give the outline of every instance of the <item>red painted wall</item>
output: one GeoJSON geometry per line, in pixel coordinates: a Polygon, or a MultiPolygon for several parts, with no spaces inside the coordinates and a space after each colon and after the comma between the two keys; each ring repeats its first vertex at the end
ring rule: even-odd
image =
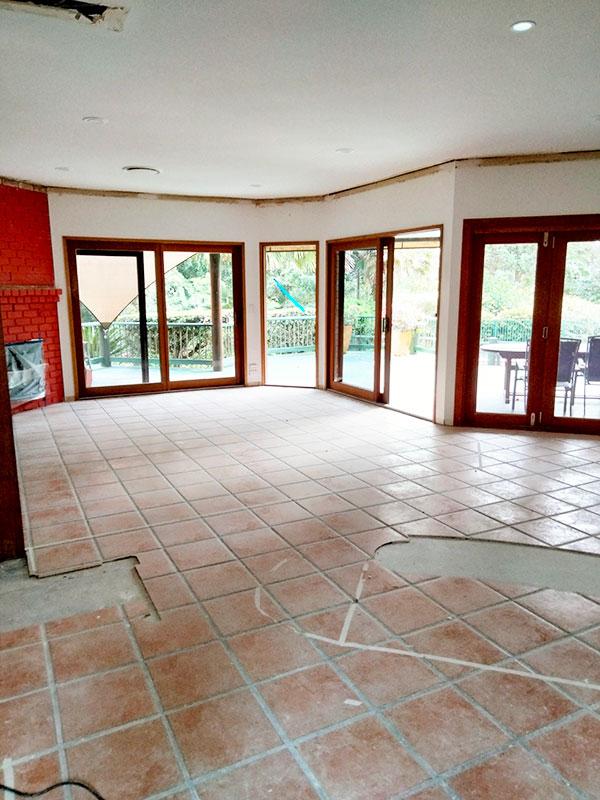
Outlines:
{"type": "MultiPolygon", "coordinates": [[[[0,309],[5,341],[9,342],[40,338],[44,339],[43,352],[46,365],[46,404],[60,402],[64,399],[57,313],[57,307],[60,291],[54,288],[54,277],[47,196],[44,192],[0,185],[0,309]]],[[[14,408],[15,412],[37,407],[44,404],[40,399],[14,408]]]]}

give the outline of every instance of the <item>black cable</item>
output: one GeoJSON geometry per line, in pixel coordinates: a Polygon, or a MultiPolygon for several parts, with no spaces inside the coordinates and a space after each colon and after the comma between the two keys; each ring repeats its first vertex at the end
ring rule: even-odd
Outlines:
{"type": "Polygon", "coordinates": [[[76,780],[66,780],[64,781],[60,781],[40,790],[33,792],[22,791],[2,784],[0,784],[0,791],[10,792],[20,797],[25,797],[29,798],[38,797],[47,793],[58,787],[67,786],[76,786],[84,789],[93,795],[98,800],[105,800],[102,795],[89,785],[84,782],[76,780]]]}

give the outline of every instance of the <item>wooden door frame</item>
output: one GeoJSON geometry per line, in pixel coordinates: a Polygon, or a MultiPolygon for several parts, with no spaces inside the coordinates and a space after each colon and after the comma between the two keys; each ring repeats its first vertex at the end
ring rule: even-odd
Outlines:
{"type": "Polygon", "coordinates": [[[260,285],[261,354],[261,384],[266,385],[267,358],[266,305],[266,253],[269,252],[268,248],[275,248],[279,246],[288,249],[296,245],[299,250],[310,248],[309,252],[315,252],[315,377],[314,387],[305,388],[318,388],[319,360],[319,301],[320,297],[319,282],[320,271],[319,266],[320,246],[319,241],[279,241],[273,242],[269,241],[259,243],[260,285]]]}
{"type": "MultiPolygon", "coordinates": [[[[542,425],[530,426],[528,415],[475,414],[476,382],[475,378],[480,329],[481,294],[483,279],[482,260],[479,256],[483,237],[512,236],[520,235],[538,238],[542,246],[538,251],[538,269],[541,263],[556,276],[557,270],[551,268],[557,256],[543,246],[543,235],[582,234],[600,229],[600,214],[464,219],[463,226],[456,369],[454,425],[518,429],[598,433],[598,420],[573,420],[574,424],[563,418],[547,423],[542,416],[542,425]]],[[[532,394],[541,393],[542,373],[549,374],[550,362],[554,358],[552,368],[556,369],[560,332],[555,341],[542,348],[532,340],[532,348],[538,348],[538,357],[543,363],[532,388],[532,394]]],[[[548,307],[557,302],[557,297],[538,297],[540,291],[546,293],[552,288],[536,274],[536,294],[534,301],[533,329],[537,330],[543,327],[548,307]]],[[[556,282],[552,290],[556,293],[556,282]]]]}
{"type": "Polygon", "coordinates": [[[171,390],[208,388],[245,384],[245,357],[246,343],[245,320],[245,270],[243,242],[203,242],[179,240],[131,239],[88,237],[63,237],[63,247],[65,258],[72,359],[76,399],[132,394],[164,392],[171,390]],[[86,387],[83,366],[83,350],[81,338],[81,318],[79,304],[76,255],[78,250],[150,252],[154,252],[161,367],[161,381],[157,383],[137,384],[103,387],[86,387]],[[236,363],[236,376],[232,378],[183,381],[173,382],[169,380],[166,310],[164,283],[163,252],[180,250],[185,251],[231,253],[234,291],[234,348],[236,363]]]}
{"type": "Polygon", "coordinates": [[[376,402],[380,401],[381,389],[380,384],[381,348],[382,274],[383,243],[385,236],[363,236],[355,238],[331,240],[327,242],[327,323],[328,337],[326,379],[326,388],[335,391],[361,399],[376,402]],[[339,277],[337,273],[337,253],[345,250],[375,248],[377,256],[375,299],[373,391],[334,380],[336,360],[342,355],[335,344],[340,340],[340,333],[335,329],[339,327],[339,321],[336,317],[335,301],[339,293],[336,282],[339,277]]]}

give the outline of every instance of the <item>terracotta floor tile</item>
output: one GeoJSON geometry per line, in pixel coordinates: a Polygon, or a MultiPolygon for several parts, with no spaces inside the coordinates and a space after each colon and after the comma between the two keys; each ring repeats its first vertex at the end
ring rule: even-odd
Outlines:
{"type": "Polygon", "coordinates": [[[551,797],[560,800],[573,800],[576,796],[546,768],[519,747],[515,747],[470,768],[449,779],[452,788],[463,800],[499,800],[499,798],[527,798],[527,800],[546,800],[551,797]]]}
{"type": "Polygon", "coordinates": [[[574,541],[581,538],[584,534],[569,526],[550,518],[534,520],[517,524],[515,527],[524,532],[547,544],[555,546],[574,541]]]}
{"type": "Polygon", "coordinates": [[[447,612],[425,597],[417,590],[411,587],[407,587],[392,591],[380,596],[365,599],[362,604],[371,613],[395,633],[400,634],[424,627],[448,618],[447,612]]]}
{"type": "Polygon", "coordinates": [[[97,543],[101,554],[104,559],[108,560],[141,553],[147,550],[154,550],[157,546],[157,542],[150,530],[146,529],[137,530],[97,537],[97,543]]]}
{"type": "Polygon", "coordinates": [[[98,517],[90,521],[90,528],[94,534],[99,535],[131,530],[137,528],[146,528],[146,523],[138,511],[131,511],[117,514],[98,517]]]}
{"type": "Polygon", "coordinates": [[[335,538],[339,535],[320,520],[316,519],[308,519],[302,521],[294,522],[276,526],[275,530],[291,545],[296,546],[303,544],[335,538]]]}
{"type": "Polygon", "coordinates": [[[273,677],[279,674],[310,665],[322,660],[322,656],[305,636],[288,623],[282,624],[240,635],[229,640],[229,645],[252,680],[260,680],[273,677]]]}
{"type": "Polygon", "coordinates": [[[224,535],[243,532],[265,527],[265,523],[252,512],[248,510],[242,510],[229,513],[215,515],[208,518],[209,524],[218,535],[224,535]]]}
{"type": "Polygon", "coordinates": [[[144,580],[145,587],[156,608],[160,611],[186,605],[192,602],[194,598],[181,575],[169,574],[144,580]]]}
{"type": "Polygon", "coordinates": [[[139,509],[144,510],[160,506],[165,506],[170,504],[181,503],[181,495],[174,488],[164,488],[140,492],[132,495],[132,500],[139,509]]]}
{"type": "Polygon", "coordinates": [[[204,521],[198,518],[154,526],[152,528],[162,545],[166,547],[193,541],[198,541],[213,538],[214,535],[212,531],[204,521]]]}
{"type": "Polygon", "coordinates": [[[484,716],[453,690],[448,688],[435,691],[423,697],[408,701],[385,712],[385,714],[427,761],[439,772],[457,766],[502,744],[507,740],[504,734],[484,716]]]}
{"type": "Polygon", "coordinates": [[[198,791],[203,800],[241,800],[251,787],[252,800],[273,800],[277,798],[293,800],[317,800],[318,796],[298,766],[288,752],[279,752],[226,773],[218,777],[198,785],[198,791]]]}
{"type": "Polygon", "coordinates": [[[299,746],[300,753],[321,782],[330,800],[385,800],[406,790],[428,778],[423,770],[377,719],[368,717],[307,741],[299,746]]]}
{"type": "Polygon", "coordinates": [[[595,717],[588,714],[533,738],[530,742],[532,749],[544,757],[568,780],[580,790],[586,792],[593,798],[600,798],[600,754],[597,746],[600,735],[600,721],[595,717]]]}
{"type": "Polygon", "coordinates": [[[176,570],[163,549],[155,549],[141,552],[137,554],[138,562],[136,569],[141,578],[144,580],[155,577],[165,575],[176,570]]]}
{"type": "Polygon", "coordinates": [[[517,499],[516,504],[532,510],[543,516],[548,516],[574,510],[574,506],[558,498],[543,494],[537,494],[517,499]]]}
{"type": "Polygon", "coordinates": [[[63,733],[66,742],[93,733],[142,718],[155,712],[156,708],[140,666],[134,665],[99,675],[95,675],[58,687],[58,693],[63,733]]]}
{"type": "Polygon", "coordinates": [[[257,598],[256,591],[248,591],[204,601],[204,606],[223,635],[238,633],[262,627],[275,621],[279,621],[285,617],[268,596],[265,591],[261,590],[257,598]],[[260,610],[256,606],[257,601],[260,605],[260,610]]]}
{"type": "Polygon", "coordinates": [[[409,795],[410,800],[447,800],[448,795],[440,789],[435,788],[431,788],[416,792],[416,793],[409,795]]]}
{"type": "MultiPolygon", "coordinates": [[[[420,660],[391,654],[365,650],[345,655],[337,660],[337,664],[357,687],[376,705],[381,706],[399,700],[412,694],[440,683],[441,679],[425,664],[420,660]]],[[[392,647],[397,646],[393,640],[382,644],[392,647]]]]}
{"type": "Polygon", "coordinates": [[[149,662],[148,667],[164,708],[168,710],[224,693],[244,685],[244,680],[234,665],[222,644],[218,642],[212,642],[179,652],[157,658],[149,662]]]}
{"type": "Polygon", "coordinates": [[[253,491],[269,490],[270,488],[268,483],[258,476],[248,475],[244,477],[232,478],[223,478],[220,481],[228,491],[236,495],[253,491]]]}
{"type": "Polygon", "coordinates": [[[366,509],[369,506],[380,504],[392,501],[395,498],[375,487],[370,486],[366,488],[356,489],[342,492],[340,496],[345,500],[360,508],[366,509]]]}
{"type": "Polygon", "coordinates": [[[23,645],[38,643],[41,639],[41,629],[39,625],[25,627],[10,631],[0,632],[0,651],[23,645]]]}
{"type": "Polygon", "coordinates": [[[73,503],[69,505],[63,505],[56,508],[48,508],[37,511],[30,511],[28,515],[29,522],[32,529],[83,520],[83,515],[79,505],[73,503]]]}
{"type": "MultiPolygon", "coordinates": [[[[350,604],[334,609],[320,612],[302,618],[297,621],[306,632],[338,640],[345,624],[350,604]]],[[[388,632],[375,620],[357,606],[352,617],[346,640],[362,644],[370,644],[379,643],[389,638],[388,632]]],[[[313,640],[323,651],[332,656],[337,656],[351,649],[341,645],[325,643],[318,640],[313,640]]]]}
{"type": "Polygon", "coordinates": [[[193,778],[258,754],[281,744],[280,738],[249,691],[243,691],[196,705],[170,714],[170,722],[188,768],[193,778]]]}
{"type": "Polygon", "coordinates": [[[555,520],[574,528],[579,531],[591,535],[596,535],[600,534],[600,515],[587,509],[579,509],[554,516],[555,520]]]}
{"type": "Polygon", "coordinates": [[[254,512],[268,525],[272,526],[292,522],[311,517],[311,513],[298,504],[292,501],[279,503],[263,506],[255,507],[254,512]]]}
{"type": "Polygon", "coordinates": [[[170,482],[176,486],[179,492],[188,502],[192,502],[225,496],[232,497],[221,484],[213,480],[207,480],[208,475],[203,475],[200,479],[192,480],[188,483],[181,482],[189,477],[185,473],[181,475],[170,476],[170,482]]]}
{"type": "MultiPolygon", "coordinates": [[[[37,792],[61,780],[60,767],[57,753],[54,753],[12,766],[14,779],[13,785],[23,791],[37,792]]],[[[44,795],[48,800],[60,800],[64,797],[63,790],[57,789],[44,795]]]]}
{"type": "Polygon", "coordinates": [[[129,498],[125,496],[118,496],[101,499],[88,501],[82,501],[82,507],[86,517],[91,518],[125,512],[135,510],[135,506],[129,498]]]}
{"type": "MultiPolygon", "coordinates": [[[[463,504],[446,496],[437,494],[431,494],[407,499],[406,504],[430,516],[437,516],[442,514],[458,512],[463,510],[467,507],[463,504]]],[[[399,522],[409,521],[412,518],[406,514],[404,519],[398,519],[399,522]]]]}
{"type": "Polygon", "coordinates": [[[123,481],[123,486],[131,496],[141,492],[148,492],[156,490],[169,489],[169,482],[163,476],[156,476],[151,478],[145,478],[123,481]]]}
{"type": "Polygon", "coordinates": [[[356,504],[353,504],[333,493],[301,499],[300,504],[311,514],[318,516],[350,510],[354,508],[356,504]]]}
{"type": "Polygon", "coordinates": [[[262,684],[259,690],[287,734],[292,739],[305,735],[364,712],[366,708],[358,699],[353,691],[340,679],[329,665],[323,664],[262,684]],[[358,702],[358,705],[345,703],[347,699],[358,702]]]}
{"type": "Polygon", "coordinates": [[[179,570],[187,570],[210,565],[227,561],[234,559],[232,552],[222,543],[215,538],[191,542],[172,546],[167,548],[167,552],[179,570]]]}
{"type": "MultiPolygon", "coordinates": [[[[321,520],[339,533],[343,535],[351,534],[374,529],[380,526],[381,522],[369,513],[360,510],[354,510],[324,515],[321,520]]],[[[369,508],[370,513],[374,509],[369,508]]]]}
{"type": "Polygon", "coordinates": [[[212,516],[244,509],[244,505],[231,494],[226,494],[216,497],[211,497],[204,499],[191,501],[190,505],[194,508],[197,513],[206,518],[212,516]]]}
{"type": "Polygon", "coordinates": [[[327,576],[347,592],[354,599],[357,595],[360,580],[362,576],[360,597],[364,598],[375,594],[379,594],[406,585],[405,581],[398,575],[370,561],[365,569],[365,564],[358,563],[344,566],[327,571],[327,576]]]}
{"type": "Polygon", "coordinates": [[[59,524],[51,526],[38,528],[32,531],[32,536],[35,546],[41,546],[83,539],[89,539],[90,533],[88,526],[84,521],[78,521],[59,524]]]}
{"type": "Polygon", "coordinates": [[[580,595],[549,589],[545,589],[534,594],[526,596],[518,602],[551,623],[571,632],[581,630],[596,624],[600,623],[600,605],[585,598],[580,595]]]}
{"type": "Polygon", "coordinates": [[[346,536],[346,540],[358,547],[369,556],[374,556],[377,549],[384,544],[405,540],[403,536],[389,526],[346,536]]]}
{"type": "MultiPolygon", "coordinates": [[[[440,515],[437,519],[441,522],[450,526],[467,535],[489,530],[499,527],[500,523],[481,513],[473,509],[467,509],[467,510],[440,515]]],[[[483,506],[484,510],[488,506],[483,506]]]]}
{"type": "MultiPolygon", "coordinates": [[[[420,653],[424,653],[473,662],[479,664],[492,664],[502,660],[506,654],[485,639],[474,632],[460,621],[454,621],[440,624],[415,634],[410,634],[404,637],[407,644],[420,653]]],[[[471,670],[473,668],[442,662],[433,662],[438,670],[449,677],[454,678],[471,670]]]]}
{"type": "Polygon", "coordinates": [[[209,641],[215,638],[215,634],[198,605],[193,604],[163,611],[159,621],[150,616],[134,619],[131,624],[137,641],[143,654],[147,658],[171,652],[209,641]]]}
{"type": "Polygon", "coordinates": [[[464,534],[457,529],[443,523],[436,519],[430,518],[424,518],[401,524],[396,526],[396,530],[405,538],[413,536],[431,536],[454,537],[464,537],[464,534]]]}
{"type": "Polygon", "coordinates": [[[297,552],[289,547],[284,549],[258,555],[244,559],[244,563],[254,574],[261,584],[265,585],[312,573],[316,570],[314,566],[297,552]]]}
{"type": "Polygon", "coordinates": [[[143,509],[143,515],[150,525],[157,525],[182,521],[195,518],[198,514],[191,506],[186,503],[180,502],[156,507],[143,509]]]}
{"type": "Polygon", "coordinates": [[[498,497],[494,492],[493,484],[490,484],[487,491],[477,487],[471,487],[460,489],[456,489],[445,492],[445,496],[462,504],[467,506],[476,508],[497,501],[498,497]]]}
{"type": "Polygon", "coordinates": [[[50,647],[56,681],[64,681],[134,662],[136,657],[124,624],[117,623],[51,640],[50,647]]]}
{"type": "Polygon", "coordinates": [[[465,620],[502,647],[513,653],[521,653],[558,638],[563,635],[561,631],[535,615],[521,608],[513,603],[483,610],[468,615],[465,620]]]}
{"type": "Polygon", "coordinates": [[[458,685],[502,723],[520,735],[528,733],[555,721],[577,709],[575,704],[557,691],[551,684],[517,675],[486,672],[465,679],[458,685]]]}
{"type": "Polygon", "coordinates": [[[598,494],[592,491],[588,491],[587,489],[574,486],[549,493],[549,497],[557,499],[575,506],[583,508],[596,505],[598,502],[598,494]]]}
{"type": "Polygon", "coordinates": [[[55,746],[56,738],[51,698],[49,691],[40,691],[29,695],[0,702],[0,751],[5,758],[17,759],[55,746]]]}
{"type": "MultiPolygon", "coordinates": [[[[586,645],[572,639],[550,645],[524,658],[524,660],[542,674],[585,681],[596,684],[600,684],[600,654],[586,645]]],[[[600,691],[570,686],[562,686],[561,689],[571,695],[587,703],[600,701],[600,691]]]]}
{"type": "Polygon", "coordinates": [[[158,719],[95,738],[67,749],[67,758],[70,774],[81,775],[105,797],[117,797],[121,800],[137,800],[168,789],[183,781],[163,725],[158,719]]]}
{"type": "Polygon", "coordinates": [[[272,503],[281,503],[288,499],[285,494],[279,490],[267,485],[267,488],[262,488],[243,492],[236,494],[237,499],[244,505],[251,508],[261,505],[272,503]]]}
{"type": "Polygon", "coordinates": [[[55,545],[35,549],[35,575],[49,575],[78,569],[85,566],[100,564],[100,558],[91,540],[82,540],[55,545]]]}
{"type": "Polygon", "coordinates": [[[334,585],[321,575],[315,574],[296,578],[270,585],[269,591],[288,612],[292,617],[330,607],[347,601],[347,596],[334,585]]]}
{"type": "MultiPolygon", "coordinates": [[[[76,501],[73,491],[67,486],[61,491],[46,492],[39,494],[34,494],[28,493],[26,499],[27,509],[29,513],[41,511],[47,509],[74,505],[76,501]]],[[[598,503],[598,497],[596,494],[594,502],[598,503]]]]}
{"type": "Polygon", "coordinates": [[[341,537],[335,539],[303,545],[299,547],[300,552],[310,561],[322,570],[330,569],[338,566],[365,561],[367,557],[363,551],[341,537]]]}
{"type": "Polygon", "coordinates": [[[257,582],[249,571],[237,560],[191,570],[185,572],[185,579],[195,595],[199,600],[203,600],[252,588],[256,586],[257,582]]]}
{"type": "Polygon", "coordinates": [[[41,644],[30,644],[0,652],[0,700],[47,686],[47,679],[44,652],[41,644]]]}
{"type": "Polygon", "coordinates": [[[115,622],[120,622],[121,619],[118,608],[113,606],[90,612],[86,612],[61,619],[47,622],[45,626],[48,637],[53,638],[99,627],[115,622]]]}
{"type": "Polygon", "coordinates": [[[312,497],[329,493],[329,490],[321,484],[311,480],[303,480],[296,483],[291,483],[281,486],[281,491],[293,499],[297,500],[308,497],[312,497]]]}
{"type": "Polygon", "coordinates": [[[239,558],[245,558],[267,552],[276,551],[281,551],[287,547],[287,542],[281,537],[273,531],[269,529],[258,530],[228,535],[226,538],[226,544],[235,554],[239,558]]]}
{"type": "Polygon", "coordinates": [[[455,614],[460,614],[493,605],[504,600],[503,596],[479,581],[467,578],[453,578],[443,577],[428,582],[421,588],[428,596],[455,614]]]}

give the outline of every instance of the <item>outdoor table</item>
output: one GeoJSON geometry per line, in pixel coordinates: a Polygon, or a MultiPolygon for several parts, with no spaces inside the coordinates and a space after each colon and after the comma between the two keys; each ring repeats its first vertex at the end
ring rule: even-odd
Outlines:
{"type": "MultiPolygon", "coordinates": [[[[505,403],[509,404],[510,398],[510,378],[513,365],[513,360],[524,360],[526,355],[527,343],[523,341],[510,341],[506,342],[489,343],[480,345],[480,350],[487,352],[498,354],[505,362],[504,389],[505,399],[505,403]]],[[[578,355],[581,358],[585,359],[587,352],[585,346],[580,348],[578,355]]]]}

